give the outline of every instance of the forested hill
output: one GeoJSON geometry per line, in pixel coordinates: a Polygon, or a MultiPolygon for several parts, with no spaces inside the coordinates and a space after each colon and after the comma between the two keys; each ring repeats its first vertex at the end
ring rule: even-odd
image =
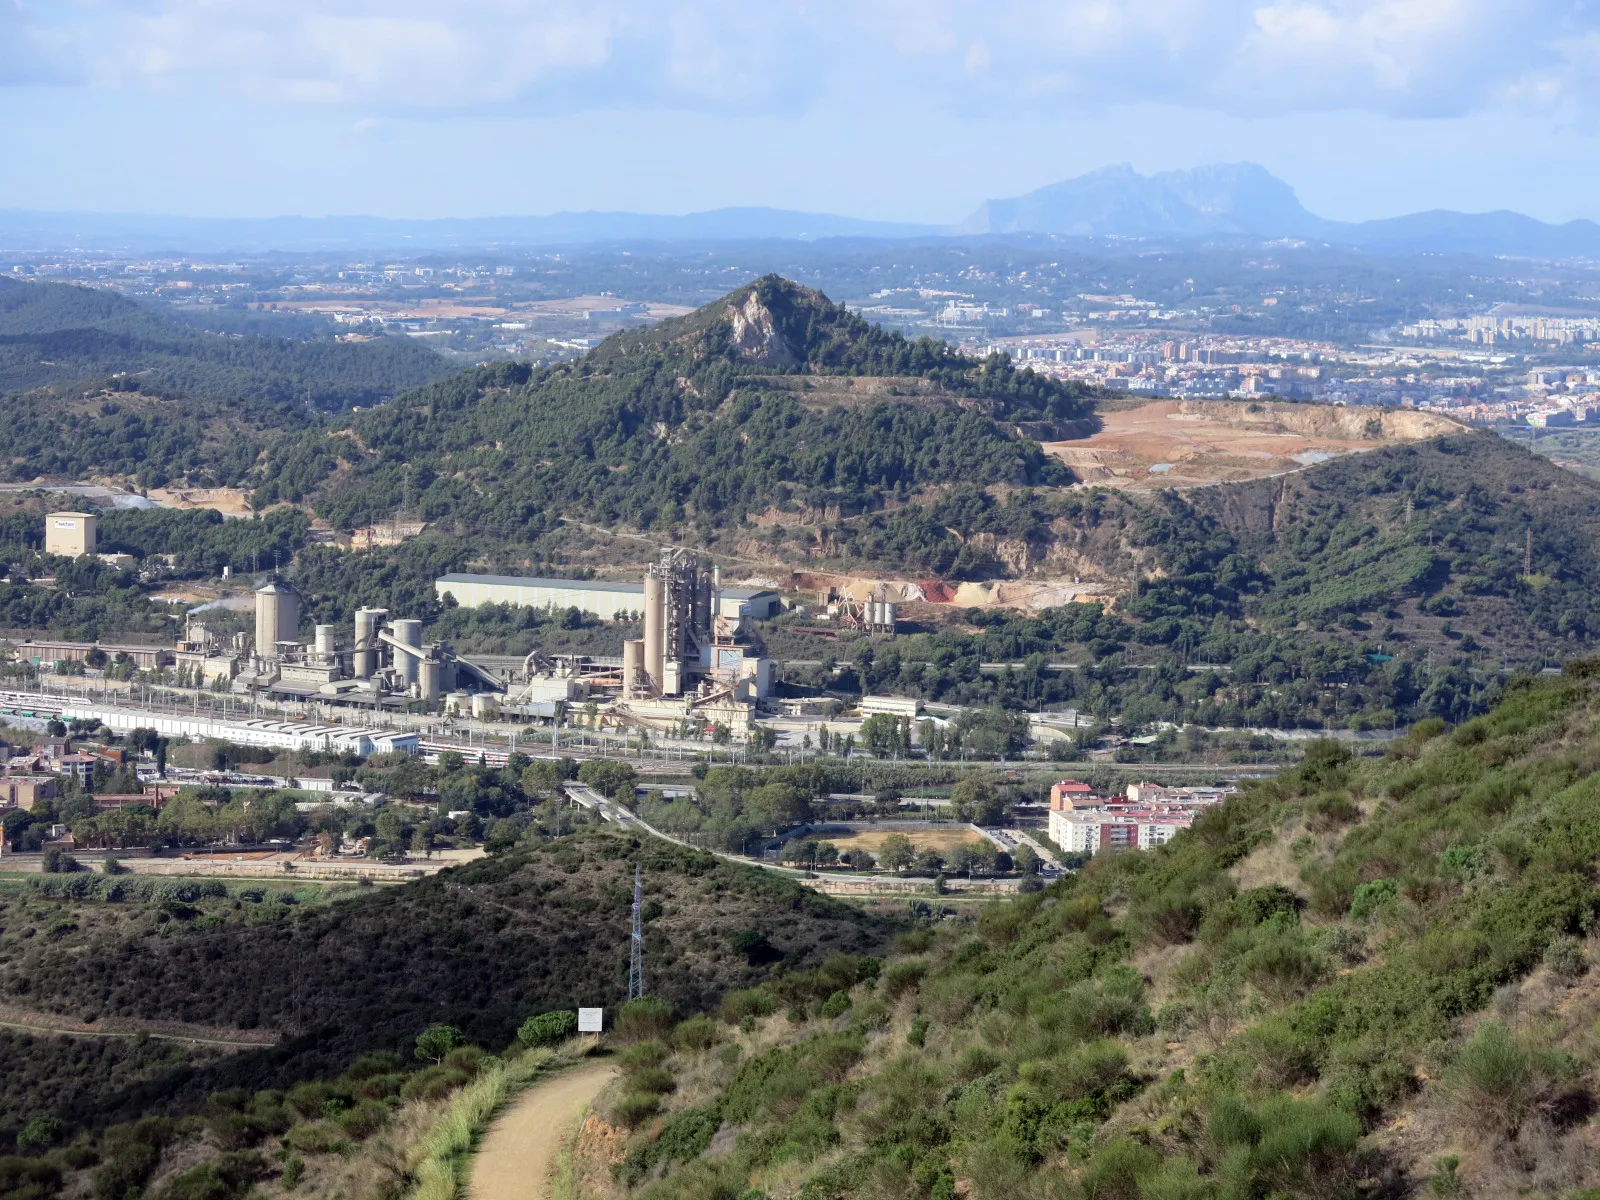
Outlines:
{"type": "Polygon", "coordinates": [[[1082,388],[1048,381],[997,357],[980,362],[959,356],[942,344],[883,331],[811,291],[769,275],[690,315],[647,331],[616,334],[583,360],[537,371],[517,366],[484,367],[420,389],[379,410],[278,446],[261,472],[261,502],[307,499],[338,524],[363,524],[403,503],[432,520],[450,516],[475,528],[534,535],[559,514],[662,531],[684,523],[706,531],[771,508],[846,513],[873,509],[932,485],[1070,484],[1072,475],[1018,430],[1032,421],[1057,426],[1090,418],[1093,397],[1082,388]]]}
{"type": "Polygon", "coordinates": [[[195,395],[249,402],[309,404],[325,410],[378,402],[449,372],[449,365],[429,349],[405,338],[383,338],[357,343],[214,334],[150,310],[113,292],[66,284],[0,282],[0,392],[8,393],[135,372],[143,389],[166,396],[195,395]]]}
{"type": "Polygon", "coordinates": [[[1261,573],[1252,610],[1264,620],[1374,624],[1378,642],[1385,624],[1423,622],[1463,640],[1582,647],[1600,639],[1600,486],[1490,433],[1467,433],[1341,459],[1304,473],[1191,493],[1195,512],[1215,522],[1261,573]]]}

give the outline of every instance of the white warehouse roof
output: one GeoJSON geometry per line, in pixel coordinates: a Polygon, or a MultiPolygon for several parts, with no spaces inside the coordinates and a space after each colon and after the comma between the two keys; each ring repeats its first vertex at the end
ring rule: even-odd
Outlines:
{"type": "MultiPolygon", "coordinates": [[[[620,611],[638,611],[643,605],[644,583],[451,573],[436,579],[436,596],[452,595],[461,607],[474,607],[486,603],[507,603],[520,606],[565,608],[574,607],[610,619],[620,611]]],[[[735,618],[746,605],[757,620],[770,617],[776,609],[779,597],[775,590],[722,587],[721,615],[735,618]]]]}

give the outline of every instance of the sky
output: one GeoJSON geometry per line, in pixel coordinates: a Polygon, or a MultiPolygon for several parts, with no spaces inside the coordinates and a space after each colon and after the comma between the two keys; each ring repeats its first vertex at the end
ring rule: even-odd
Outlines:
{"type": "Polygon", "coordinates": [[[955,223],[980,204],[1122,161],[1146,172],[1228,161],[1257,161],[1290,183],[1313,213],[1353,221],[1431,208],[1516,209],[1550,221],[1600,215],[1600,1],[1568,0],[614,0],[0,0],[0,208],[245,216],[359,214],[399,217],[514,215],[590,209],[677,213],[734,205],[763,205],[891,220],[955,223]]]}

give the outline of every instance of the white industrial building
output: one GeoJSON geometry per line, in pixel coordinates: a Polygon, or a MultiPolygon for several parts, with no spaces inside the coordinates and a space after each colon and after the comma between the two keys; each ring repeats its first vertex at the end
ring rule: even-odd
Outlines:
{"type": "Polygon", "coordinates": [[[96,720],[122,734],[137,728],[154,729],[159,735],[200,741],[213,740],[240,745],[299,751],[348,752],[363,756],[393,751],[416,755],[420,749],[419,735],[415,733],[264,719],[226,720],[200,715],[170,714],[62,699],[59,706],[62,720],[96,720]]]}
{"type": "MultiPolygon", "coordinates": [[[[645,610],[645,585],[641,583],[500,576],[454,573],[436,579],[436,594],[441,600],[449,593],[460,607],[476,607],[483,604],[496,603],[563,611],[572,607],[608,620],[631,619],[645,610]]],[[[756,620],[766,619],[778,612],[780,597],[773,589],[722,588],[719,615],[735,620],[742,614],[756,620]]]]}

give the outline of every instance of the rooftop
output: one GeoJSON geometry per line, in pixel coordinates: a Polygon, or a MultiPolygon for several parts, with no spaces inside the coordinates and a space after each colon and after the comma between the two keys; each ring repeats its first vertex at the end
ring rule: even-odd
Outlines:
{"type": "MultiPolygon", "coordinates": [[[[437,578],[436,585],[455,583],[536,588],[558,590],[599,591],[643,596],[644,583],[533,577],[514,577],[465,573],[452,573],[437,578]]],[[[748,600],[760,595],[775,594],[775,589],[723,587],[720,593],[725,597],[742,600],[748,600]]]]}

